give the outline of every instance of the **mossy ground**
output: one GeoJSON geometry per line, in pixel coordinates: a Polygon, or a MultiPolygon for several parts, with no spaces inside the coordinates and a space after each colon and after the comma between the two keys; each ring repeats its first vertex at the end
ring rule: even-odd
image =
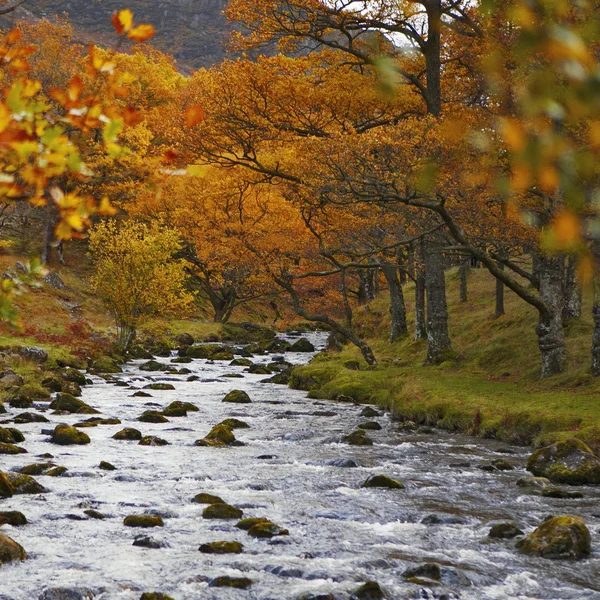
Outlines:
{"type": "MultiPolygon", "coordinates": [[[[505,296],[506,315],[494,320],[494,279],[483,269],[473,269],[469,276],[469,301],[459,304],[459,283],[456,269],[447,274],[450,330],[453,348],[452,358],[439,366],[425,365],[426,341],[413,341],[412,335],[391,345],[388,340],[390,324],[387,295],[382,294],[365,309],[356,310],[357,327],[372,346],[378,360],[376,367],[367,367],[356,348],[348,345],[339,353],[320,354],[310,365],[295,369],[291,384],[309,389],[311,397],[334,399],[341,395],[351,397],[361,403],[376,403],[393,411],[399,417],[485,437],[496,437],[510,442],[544,444],[557,439],[576,437],[584,440],[596,450],[600,449],[600,404],[597,400],[600,381],[590,375],[591,315],[591,290],[585,291],[582,320],[567,325],[568,370],[564,374],[540,380],[540,357],[535,334],[537,312],[507,289],[505,296]],[[356,360],[361,367],[356,371],[356,360]]],[[[410,284],[404,287],[410,328],[413,321],[414,287],[410,284]]]]}

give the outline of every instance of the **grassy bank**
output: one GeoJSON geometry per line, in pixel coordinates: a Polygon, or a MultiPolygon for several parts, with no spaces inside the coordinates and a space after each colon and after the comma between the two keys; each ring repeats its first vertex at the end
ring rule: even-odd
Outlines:
{"type": "MultiPolygon", "coordinates": [[[[311,397],[333,399],[345,395],[359,402],[373,402],[393,411],[398,417],[484,437],[494,437],[515,443],[540,445],[555,439],[577,437],[600,449],[600,381],[590,376],[591,299],[587,293],[584,299],[584,317],[567,327],[568,372],[545,380],[539,380],[540,360],[535,333],[537,313],[510,292],[506,292],[506,315],[494,320],[494,280],[484,269],[475,269],[469,275],[469,301],[459,304],[458,272],[450,271],[447,276],[450,324],[454,358],[438,366],[424,365],[425,341],[416,342],[409,338],[390,344],[388,340],[390,323],[387,298],[382,295],[365,310],[359,310],[356,317],[359,329],[372,345],[378,360],[378,366],[368,368],[354,347],[346,346],[341,352],[321,354],[309,365],[295,370],[293,385],[310,391],[311,397]]],[[[405,291],[410,324],[413,318],[413,289],[409,284],[405,291]]]]}

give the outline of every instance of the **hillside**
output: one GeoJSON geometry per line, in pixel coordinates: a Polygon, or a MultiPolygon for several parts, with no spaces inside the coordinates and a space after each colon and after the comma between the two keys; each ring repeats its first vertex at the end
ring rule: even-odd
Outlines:
{"type": "Polygon", "coordinates": [[[14,12],[0,18],[0,25],[9,25],[19,20],[28,19],[50,18],[67,13],[75,29],[75,40],[84,43],[93,42],[108,44],[114,44],[114,32],[110,20],[111,16],[115,10],[127,7],[133,11],[138,21],[150,23],[155,26],[158,33],[152,42],[157,48],[176,57],[183,70],[191,68],[208,67],[221,61],[226,53],[224,47],[231,29],[222,13],[228,1],[224,0],[172,0],[167,2],[148,0],[129,0],[125,2],[114,0],[29,0],[14,12]]]}

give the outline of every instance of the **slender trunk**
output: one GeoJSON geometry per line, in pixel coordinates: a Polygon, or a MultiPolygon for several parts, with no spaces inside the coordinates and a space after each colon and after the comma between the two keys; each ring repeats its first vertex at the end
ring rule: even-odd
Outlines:
{"type": "Polygon", "coordinates": [[[532,252],[532,272],[531,270],[532,277],[531,281],[535,288],[539,290],[540,286],[540,254],[537,252],[532,252]]]}
{"type": "Polygon", "coordinates": [[[54,237],[54,221],[53,206],[49,203],[45,208],[44,229],[41,253],[41,260],[44,265],[49,265],[51,258],[51,247],[54,237]]]}
{"type": "MultiPolygon", "coordinates": [[[[500,279],[496,279],[495,290],[495,309],[494,318],[496,319],[500,317],[505,314],[504,301],[504,283],[500,279]]],[[[500,262],[497,262],[497,266],[500,270],[504,270],[504,264],[500,262]]]]}
{"type": "Polygon", "coordinates": [[[582,310],[582,291],[577,272],[578,263],[576,257],[571,256],[567,258],[565,271],[564,294],[564,305],[562,317],[564,322],[574,319],[580,319],[582,310]]]}
{"type": "Polygon", "coordinates": [[[426,339],[427,335],[425,303],[425,272],[423,242],[419,242],[419,260],[416,266],[415,283],[415,327],[414,340],[426,339]]]}
{"type": "Polygon", "coordinates": [[[564,256],[539,254],[539,271],[540,297],[547,307],[545,314],[541,312],[537,328],[538,342],[542,357],[542,378],[563,372],[566,367],[566,349],[562,322],[563,300],[564,256]]]}
{"type": "Polygon", "coordinates": [[[438,364],[445,361],[451,348],[450,338],[448,331],[448,314],[447,307],[443,256],[440,246],[432,241],[425,244],[425,281],[427,300],[427,337],[428,341],[427,362],[438,364]]]}
{"type": "Polygon", "coordinates": [[[441,17],[442,13],[440,0],[428,0],[424,3],[426,8],[427,18],[427,28],[428,36],[423,51],[425,58],[426,65],[427,89],[427,112],[435,116],[439,116],[441,109],[441,17]]]}
{"type": "Polygon", "coordinates": [[[592,346],[591,350],[592,358],[591,368],[593,376],[600,377],[600,272],[598,268],[598,258],[600,258],[600,243],[595,241],[592,246],[592,250],[596,258],[596,263],[594,266],[593,291],[593,304],[592,311],[593,323],[592,346]]]}
{"type": "Polygon", "coordinates": [[[366,305],[376,298],[375,273],[376,269],[367,268],[369,269],[360,269],[359,276],[359,284],[358,301],[359,305],[366,305]]]}
{"type": "Polygon", "coordinates": [[[347,327],[352,327],[353,315],[352,308],[349,301],[348,296],[348,290],[346,284],[346,272],[343,268],[340,275],[340,282],[342,297],[343,304],[345,316],[345,322],[347,327]]]}
{"type": "Polygon", "coordinates": [[[467,282],[469,270],[469,259],[465,257],[460,263],[459,269],[460,281],[460,302],[463,303],[467,302],[468,294],[467,282]]]}
{"type": "Polygon", "coordinates": [[[128,352],[136,336],[136,330],[134,326],[127,324],[121,323],[117,323],[117,344],[119,349],[123,352],[128,352]]]}
{"type": "Polygon", "coordinates": [[[405,305],[402,287],[398,274],[398,270],[396,266],[388,264],[384,264],[381,268],[388,284],[390,299],[391,330],[390,337],[390,343],[394,342],[400,337],[408,334],[405,305]]]}

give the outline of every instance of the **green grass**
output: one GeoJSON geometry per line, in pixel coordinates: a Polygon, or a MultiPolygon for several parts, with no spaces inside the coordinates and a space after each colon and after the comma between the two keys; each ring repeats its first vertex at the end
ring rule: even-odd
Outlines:
{"type": "MultiPolygon", "coordinates": [[[[343,363],[360,360],[360,353],[352,346],[347,346],[339,353],[322,354],[309,365],[295,370],[294,384],[309,390],[312,397],[335,399],[340,395],[349,396],[360,402],[372,402],[388,408],[399,417],[484,437],[493,437],[520,444],[542,444],[554,439],[577,437],[600,449],[600,381],[590,375],[591,299],[587,292],[584,298],[584,315],[581,320],[567,326],[568,370],[560,376],[539,380],[540,360],[535,333],[537,313],[508,290],[505,294],[506,315],[494,320],[494,280],[482,268],[471,272],[469,280],[469,302],[461,304],[458,300],[458,280],[455,271],[450,271],[447,278],[450,322],[454,358],[438,366],[424,365],[426,342],[416,342],[410,337],[391,344],[387,341],[390,324],[386,296],[382,295],[365,309],[356,312],[357,326],[372,346],[378,360],[376,367],[368,367],[362,360],[360,370],[349,370],[343,363]]],[[[410,325],[413,318],[413,286],[407,285],[405,290],[410,325]]]]}

